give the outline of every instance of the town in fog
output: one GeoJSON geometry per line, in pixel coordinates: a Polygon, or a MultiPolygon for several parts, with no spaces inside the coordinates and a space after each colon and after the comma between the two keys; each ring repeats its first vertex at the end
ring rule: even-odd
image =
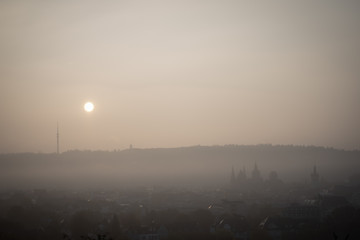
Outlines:
{"type": "Polygon", "coordinates": [[[360,240],[360,0],[303,0],[299,1],[269,0],[244,1],[238,0],[71,0],[0,0],[0,240],[294,240],[360,240]]]}
{"type": "Polygon", "coordinates": [[[1,194],[0,198],[1,234],[3,239],[125,239],[133,240],[194,239],[331,239],[335,236],[345,238],[356,239],[360,233],[358,226],[360,219],[360,192],[359,151],[347,151],[313,146],[233,145],[224,146],[200,146],[166,149],[142,149],[132,148],[110,151],[73,151],[49,154],[35,154],[29,153],[0,155],[1,175],[1,194]]]}

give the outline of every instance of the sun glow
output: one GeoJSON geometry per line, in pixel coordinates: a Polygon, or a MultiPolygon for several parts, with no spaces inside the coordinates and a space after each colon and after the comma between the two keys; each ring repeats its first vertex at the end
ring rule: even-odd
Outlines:
{"type": "Polygon", "coordinates": [[[92,102],[88,102],[84,104],[84,110],[87,112],[92,112],[94,109],[94,104],[92,102]]]}

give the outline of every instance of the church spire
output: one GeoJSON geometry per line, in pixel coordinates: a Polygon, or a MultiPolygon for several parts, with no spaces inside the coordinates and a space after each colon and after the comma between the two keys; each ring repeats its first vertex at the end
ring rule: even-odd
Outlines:
{"type": "Polygon", "coordinates": [[[242,170],[239,170],[238,174],[237,179],[239,182],[243,182],[246,181],[246,171],[244,166],[242,170]]]}
{"type": "Polygon", "coordinates": [[[235,173],[234,168],[232,165],[231,178],[231,184],[234,184],[235,182],[235,173]]]}
{"type": "Polygon", "coordinates": [[[313,170],[313,171],[310,176],[311,176],[311,180],[312,184],[317,184],[319,181],[319,174],[318,174],[316,165],[314,165],[313,170]]]}
{"type": "Polygon", "coordinates": [[[255,163],[254,168],[252,172],[252,179],[255,180],[261,180],[261,175],[256,162],[255,163]]]}

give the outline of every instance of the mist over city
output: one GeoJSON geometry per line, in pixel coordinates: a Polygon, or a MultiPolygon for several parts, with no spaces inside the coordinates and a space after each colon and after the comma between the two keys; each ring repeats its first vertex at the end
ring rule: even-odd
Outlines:
{"type": "Polygon", "coordinates": [[[360,239],[360,2],[351,0],[339,1],[325,0],[311,1],[156,0],[152,1],[78,0],[72,1],[4,0],[0,5],[0,240],[30,239],[95,240],[159,240],[206,239],[215,240],[360,239]]]}

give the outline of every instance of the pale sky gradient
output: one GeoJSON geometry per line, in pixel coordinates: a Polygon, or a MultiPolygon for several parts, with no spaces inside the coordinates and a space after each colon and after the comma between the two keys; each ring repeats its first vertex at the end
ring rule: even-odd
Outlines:
{"type": "Polygon", "coordinates": [[[66,1],[2,0],[0,4],[0,153],[32,151],[56,152],[56,121],[60,127],[61,151],[72,149],[125,149],[131,144],[141,148],[225,144],[257,144],[261,143],[315,145],[349,149],[360,149],[360,1],[305,0],[299,1],[214,1],[210,0],[148,1],[66,1]],[[95,111],[89,114],[83,111],[83,104],[89,100],[95,104],[95,111]]]}

